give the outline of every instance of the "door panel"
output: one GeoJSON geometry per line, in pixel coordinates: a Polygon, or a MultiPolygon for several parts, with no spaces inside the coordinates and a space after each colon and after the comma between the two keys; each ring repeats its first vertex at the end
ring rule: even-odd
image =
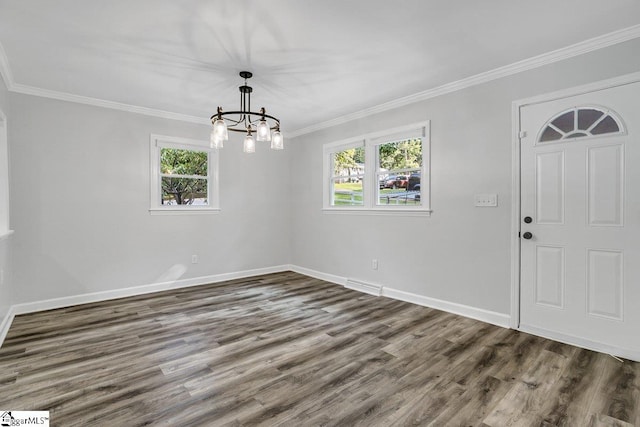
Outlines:
{"type": "Polygon", "coordinates": [[[564,305],[565,269],[564,252],[564,247],[548,246],[536,245],[536,303],[540,305],[544,305],[562,309],[564,305]]]}
{"type": "Polygon", "coordinates": [[[562,224],[564,221],[564,190],[565,186],[564,177],[564,151],[536,153],[536,216],[538,224],[562,224]]]}
{"type": "Polygon", "coordinates": [[[623,226],[623,213],[624,201],[623,197],[624,179],[624,146],[620,144],[588,148],[588,204],[589,226],[623,226]]]}
{"type": "Polygon", "coordinates": [[[640,359],[640,168],[630,165],[640,165],[640,82],[572,97],[520,107],[520,125],[524,135],[521,139],[521,233],[530,232],[532,239],[521,239],[521,261],[520,324],[522,329],[568,339],[577,344],[592,344],[630,358],[640,359]],[[534,218],[530,224],[522,220],[527,216],[534,218]],[[615,134],[602,132],[621,130],[615,134]]]}
{"type": "Polygon", "coordinates": [[[603,250],[588,249],[587,285],[588,291],[588,314],[597,316],[601,316],[616,320],[623,320],[623,261],[624,255],[623,251],[603,250]]]}

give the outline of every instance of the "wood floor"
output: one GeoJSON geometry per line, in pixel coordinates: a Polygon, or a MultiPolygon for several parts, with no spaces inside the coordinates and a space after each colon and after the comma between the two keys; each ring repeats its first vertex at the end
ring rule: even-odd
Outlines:
{"type": "Polygon", "coordinates": [[[53,426],[128,426],[149,425],[172,426],[264,425],[303,426],[398,426],[421,425],[448,426],[640,426],[640,363],[618,362],[611,357],[446,313],[381,297],[377,298],[294,273],[289,272],[17,316],[0,351],[0,410],[49,410],[53,426]]]}

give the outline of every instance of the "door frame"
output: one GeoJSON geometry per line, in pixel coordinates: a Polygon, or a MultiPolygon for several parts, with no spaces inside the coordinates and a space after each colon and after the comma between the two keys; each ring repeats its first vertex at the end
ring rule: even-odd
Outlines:
{"type": "MultiPolygon", "coordinates": [[[[512,187],[511,198],[512,202],[511,211],[511,294],[510,328],[520,330],[520,291],[521,287],[520,272],[520,251],[521,239],[519,234],[521,230],[521,155],[520,151],[521,115],[522,108],[528,106],[580,95],[634,83],[640,82],[640,72],[636,72],[596,82],[530,97],[512,102],[512,187]]],[[[592,346],[598,343],[588,343],[592,346]]],[[[559,335],[555,339],[561,339],[559,335]]]]}

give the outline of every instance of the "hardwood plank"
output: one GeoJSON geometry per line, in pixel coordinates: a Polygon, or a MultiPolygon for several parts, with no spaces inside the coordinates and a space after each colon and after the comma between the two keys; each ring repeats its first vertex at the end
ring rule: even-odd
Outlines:
{"type": "Polygon", "coordinates": [[[572,355],[565,353],[571,356],[566,368],[559,379],[554,385],[549,394],[554,399],[547,399],[542,410],[544,424],[551,426],[571,426],[584,424],[592,398],[595,392],[602,373],[602,366],[605,356],[585,349],[575,349],[572,355]]]}
{"type": "Polygon", "coordinates": [[[590,406],[589,412],[595,415],[595,419],[599,419],[603,416],[625,423],[633,424],[637,425],[640,420],[640,378],[637,364],[629,361],[620,361],[602,354],[604,367],[599,386],[590,406]]]}
{"type": "Polygon", "coordinates": [[[140,425],[273,426],[342,425],[365,426],[414,425],[456,426],[563,425],[621,426],[640,425],[640,363],[620,362],[610,357],[440,311],[390,299],[363,294],[291,271],[107,301],[17,316],[0,351],[0,408],[51,411],[52,425],[140,425]]]}

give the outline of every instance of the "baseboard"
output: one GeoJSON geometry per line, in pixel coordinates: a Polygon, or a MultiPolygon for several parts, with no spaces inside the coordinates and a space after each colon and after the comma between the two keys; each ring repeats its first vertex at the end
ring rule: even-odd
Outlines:
{"type": "MultiPolygon", "coordinates": [[[[292,271],[362,292],[378,296],[383,296],[452,313],[506,328],[510,327],[510,315],[428,297],[379,285],[375,285],[294,265],[276,266],[179,280],[86,294],[12,305],[0,324],[0,347],[4,340],[16,315],[83,304],[156,292],[202,285],[285,271],[292,271]]],[[[521,324],[519,330],[546,338],[587,349],[617,356],[640,362],[640,352],[633,350],[613,347],[572,336],[521,324]]]]}
{"type": "Polygon", "coordinates": [[[619,348],[573,336],[532,326],[521,324],[518,329],[523,332],[560,342],[585,349],[607,354],[635,361],[640,363],[640,352],[634,350],[623,348],[619,348]]]}
{"type": "Polygon", "coordinates": [[[132,287],[65,297],[19,304],[13,305],[11,308],[14,315],[67,307],[75,305],[97,302],[120,298],[140,295],[162,291],[202,285],[255,276],[285,271],[289,271],[289,265],[283,265],[271,267],[263,268],[191,278],[132,287]]]}
{"type": "Polygon", "coordinates": [[[510,315],[499,313],[470,306],[437,299],[407,292],[385,287],[382,287],[382,296],[386,296],[391,298],[408,302],[448,312],[470,318],[506,328],[510,328],[510,315]]]}
{"type": "Polygon", "coordinates": [[[289,265],[289,270],[301,274],[343,286],[345,286],[347,279],[340,276],[330,274],[321,272],[303,267],[295,265],[289,265]]]}
{"type": "Polygon", "coordinates": [[[325,273],[295,265],[290,265],[290,270],[295,272],[313,277],[343,286],[358,291],[377,296],[383,296],[419,305],[437,309],[503,327],[510,328],[510,315],[499,313],[478,308],[450,302],[394,289],[379,285],[372,284],[325,273]]]}
{"type": "Polygon", "coordinates": [[[282,265],[270,267],[248,270],[151,284],[114,290],[85,294],[12,305],[0,326],[0,347],[4,340],[15,315],[23,314],[84,304],[168,290],[202,285],[255,276],[286,271],[292,271],[362,292],[378,296],[383,296],[445,311],[508,328],[510,319],[508,315],[432,298],[424,296],[325,273],[295,265],[282,265]]]}
{"type": "Polygon", "coordinates": [[[382,292],[382,286],[363,282],[350,279],[347,279],[344,285],[346,288],[365,293],[376,296],[381,296],[382,292]]]}
{"type": "Polygon", "coordinates": [[[2,320],[2,323],[0,323],[0,347],[4,341],[5,337],[6,337],[12,323],[13,319],[15,315],[13,309],[13,307],[9,307],[9,308],[6,314],[2,320]]]}

